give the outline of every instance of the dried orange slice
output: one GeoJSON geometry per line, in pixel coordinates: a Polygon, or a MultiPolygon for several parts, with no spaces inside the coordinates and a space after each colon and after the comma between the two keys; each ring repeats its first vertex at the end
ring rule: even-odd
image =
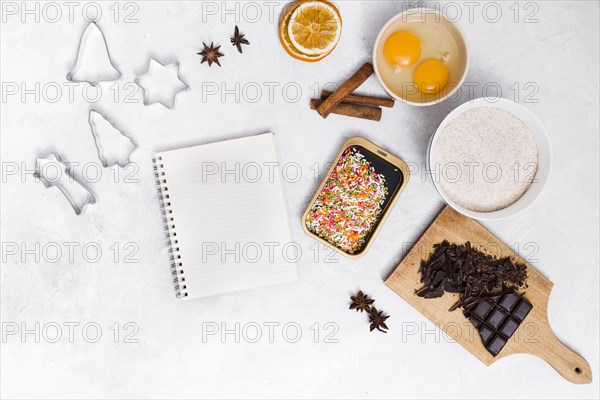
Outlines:
{"type": "Polygon", "coordinates": [[[332,4],[326,1],[320,0],[312,1],[304,0],[292,4],[282,16],[279,29],[280,40],[284,48],[292,57],[309,62],[319,61],[331,53],[339,41],[341,34],[342,21],[338,9],[332,4]]]}
{"type": "Polygon", "coordinates": [[[341,18],[338,10],[331,4],[324,1],[309,1],[300,3],[291,14],[288,26],[288,34],[295,48],[304,54],[311,56],[316,56],[331,52],[338,42],[341,34],[341,18]]]}

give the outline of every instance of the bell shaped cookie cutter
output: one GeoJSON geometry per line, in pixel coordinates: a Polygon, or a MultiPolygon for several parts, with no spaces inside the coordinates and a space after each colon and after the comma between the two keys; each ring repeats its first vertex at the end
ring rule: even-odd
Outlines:
{"type": "Polygon", "coordinates": [[[88,82],[93,85],[103,81],[115,81],[121,77],[121,73],[115,66],[112,61],[104,34],[96,22],[93,21],[88,24],[81,37],[75,63],[72,69],[67,75],[68,80],[74,82],[88,82]]]}

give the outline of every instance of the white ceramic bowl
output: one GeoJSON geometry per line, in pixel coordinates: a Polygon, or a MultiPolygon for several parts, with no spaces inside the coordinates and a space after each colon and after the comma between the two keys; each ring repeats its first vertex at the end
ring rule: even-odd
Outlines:
{"type": "Polygon", "coordinates": [[[398,100],[416,106],[424,106],[433,105],[441,102],[454,94],[464,82],[468,71],[469,63],[469,56],[467,43],[463,32],[457,24],[447,19],[443,14],[436,10],[425,8],[417,8],[408,10],[393,17],[386,23],[377,36],[373,50],[373,66],[378,79],[389,95],[398,100]],[[450,33],[455,42],[458,49],[458,65],[456,74],[450,76],[451,83],[440,93],[433,95],[419,95],[417,99],[413,98],[410,100],[403,97],[392,90],[386,83],[381,74],[380,65],[386,62],[383,56],[383,47],[388,38],[395,32],[402,29],[403,25],[416,21],[423,21],[428,23],[437,24],[450,33]]]}
{"type": "Polygon", "coordinates": [[[488,212],[478,212],[467,209],[454,202],[444,193],[438,180],[432,177],[437,191],[446,203],[459,212],[471,218],[482,220],[498,220],[512,217],[530,206],[540,194],[547,182],[551,168],[551,150],[544,127],[534,114],[524,107],[512,101],[502,98],[478,98],[478,99],[465,103],[453,110],[442,122],[430,140],[428,151],[428,164],[431,172],[433,168],[431,161],[431,152],[441,131],[458,116],[468,110],[480,107],[495,107],[510,112],[519,118],[528,126],[536,141],[538,153],[538,162],[536,174],[532,183],[525,193],[514,203],[500,210],[488,212]]]}

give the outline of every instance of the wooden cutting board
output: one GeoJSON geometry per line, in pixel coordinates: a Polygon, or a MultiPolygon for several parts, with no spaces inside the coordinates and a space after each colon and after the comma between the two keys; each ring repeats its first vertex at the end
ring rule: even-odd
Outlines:
{"type": "Polygon", "coordinates": [[[549,296],[554,284],[477,222],[461,214],[446,206],[386,281],[386,285],[438,326],[450,337],[459,343],[484,363],[488,365],[508,355],[519,353],[533,354],[545,360],[566,379],[574,383],[583,384],[592,382],[591,368],[585,359],[562,343],[554,334],[548,322],[547,309],[549,296]],[[418,271],[422,259],[426,259],[433,250],[433,244],[441,242],[445,239],[452,243],[462,244],[469,241],[480,250],[499,257],[511,256],[514,261],[525,264],[528,270],[528,287],[524,291],[524,296],[534,307],[499,354],[495,358],[486,350],[477,331],[459,309],[452,312],[447,311],[458,300],[458,294],[447,293],[437,299],[425,299],[415,295],[415,290],[424,286],[420,281],[421,275],[418,271]]]}

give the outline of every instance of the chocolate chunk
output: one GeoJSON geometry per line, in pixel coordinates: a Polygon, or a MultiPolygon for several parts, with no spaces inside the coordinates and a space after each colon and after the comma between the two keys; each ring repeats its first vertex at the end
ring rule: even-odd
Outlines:
{"type": "Polygon", "coordinates": [[[435,276],[433,283],[433,285],[437,287],[442,281],[445,278],[446,274],[444,271],[438,271],[435,276]]]}
{"type": "Polygon", "coordinates": [[[424,287],[415,292],[416,295],[421,297],[428,298],[434,298],[441,297],[444,293],[443,289],[440,288],[436,289],[432,287],[428,286],[424,286],[424,287]]]}
{"type": "Polygon", "coordinates": [[[520,324],[532,309],[532,305],[520,295],[511,292],[505,294],[481,298],[478,304],[469,311],[469,320],[478,331],[485,347],[489,353],[495,356],[499,353],[518,328],[520,324]]]}
{"type": "Polygon", "coordinates": [[[419,296],[427,298],[440,297],[446,292],[459,293],[459,306],[463,306],[467,303],[464,299],[471,298],[477,299],[492,294],[503,293],[526,286],[527,269],[524,264],[515,263],[508,257],[499,259],[484,253],[471,246],[469,241],[462,245],[452,244],[445,240],[443,242],[435,244],[433,252],[426,261],[422,260],[419,270],[424,287],[415,293],[419,296]]]}

